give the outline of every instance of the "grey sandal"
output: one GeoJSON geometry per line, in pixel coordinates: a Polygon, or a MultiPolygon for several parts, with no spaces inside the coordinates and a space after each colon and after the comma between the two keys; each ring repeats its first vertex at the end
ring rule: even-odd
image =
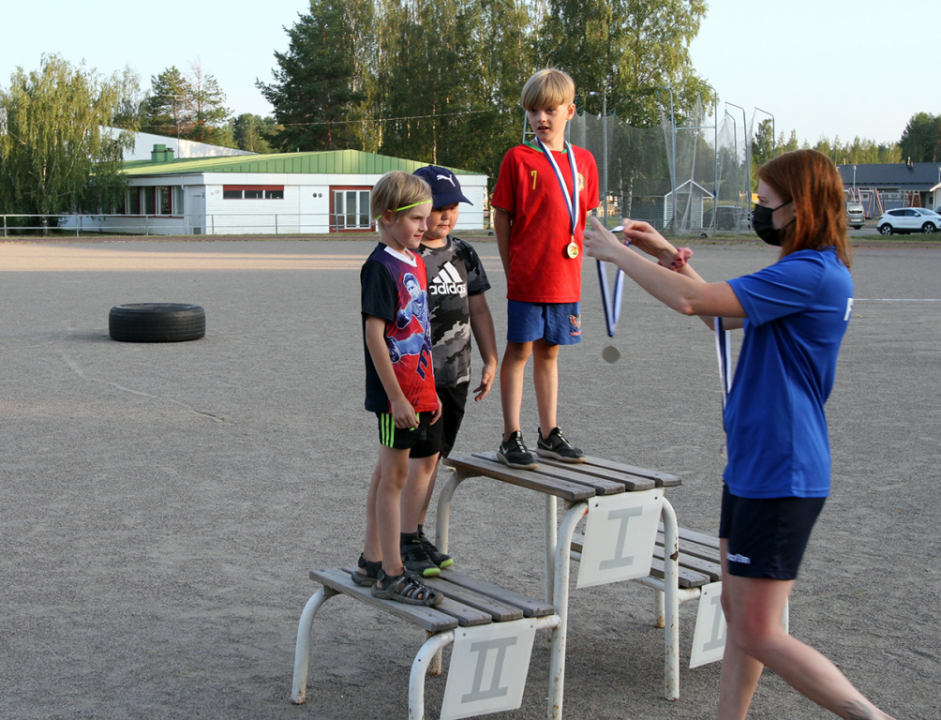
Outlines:
{"type": "Polygon", "coordinates": [[[378,581],[382,583],[385,587],[380,588],[378,583],[373,585],[371,592],[373,596],[378,599],[390,600],[406,604],[430,607],[438,604],[444,599],[444,595],[438,591],[424,585],[416,574],[407,571],[397,576],[390,576],[380,569],[378,581]]]}
{"type": "Polygon", "coordinates": [[[369,587],[375,584],[381,568],[381,562],[367,561],[361,553],[357,566],[365,572],[362,573],[355,570],[350,573],[352,581],[356,584],[363,587],[369,587]]]}

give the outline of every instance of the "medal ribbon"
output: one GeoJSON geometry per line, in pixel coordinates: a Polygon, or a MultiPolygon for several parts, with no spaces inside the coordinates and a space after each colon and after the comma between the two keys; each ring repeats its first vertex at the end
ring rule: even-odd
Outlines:
{"type": "Polygon", "coordinates": [[[719,367],[720,382],[722,387],[722,393],[723,407],[724,409],[731,389],[732,379],[730,343],[730,331],[723,329],[722,318],[714,317],[714,324],[717,355],[719,367]]]}
{"type": "Polygon", "coordinates": [[[572,193],[570,197],[559,167],[550,151],[546,148],[537,136],[536,140],[543,153],[548,159],[553,169],[561,189],[570,217],[571,230],[570,231],[573,241],[577,225],[579,205],[578,179],[574,154],[570,145],[567,141],[563,142],[568,155],[572,176],[572,193]]]}
{"type": "Polygon", "coordinates": [[[621,313],[624,279],[624,273],[619,267],[617,271],[614,286],[614,296],[611,298],[604,261],[597,260],[597,268],[608,336],[613,337],[621,313]]]}

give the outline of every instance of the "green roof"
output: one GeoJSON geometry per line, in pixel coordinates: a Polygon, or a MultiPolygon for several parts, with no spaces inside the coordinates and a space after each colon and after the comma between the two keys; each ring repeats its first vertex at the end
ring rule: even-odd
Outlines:
{"type": "MultiPolygon", "coordinates": [[[[134,176],[177,174],[230,173],[293,173],[316,174],[382,174],[395,170],[411,173],[429,163],[391,157],[355,150],[246,155],[185,159],[176,159],[164,162],[141,161],[125,162],[123,168],[126,175],[134,176]]],[[[459,169],[447,168],[456,174],[468,175],[481,174],[459,169]]]]}

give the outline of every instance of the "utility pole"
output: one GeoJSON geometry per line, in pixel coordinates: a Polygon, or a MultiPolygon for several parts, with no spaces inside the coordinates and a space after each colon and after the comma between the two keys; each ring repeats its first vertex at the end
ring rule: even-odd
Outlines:
{"type": "Polygon", "coordinates": [[[745,150],[744,160],[746,179],[746,196],[747,200],[745,210],[748,211],[751,204],[750,166],[748,160],[749,156],[748,149],[748,144],[749,140],[748,135],[745,109],[732,103],[726,102],[727,105],[740,109],[743,114],[743,146],[745,150]]]}
{"type": "Polygon", "coordinates": [[[667,91],[670,95],[671,140],[671,157],[670,166],[671,182],[672,210],[670,223],[673,237],[676,236],[677,194],[676,193],[676,155],[675,132],[675,120],[673,98],[672,90],[666,87],[658,86],[657,92],[659,100],[659,93],[661,89],[667,91]]]}
{"type": "MultiPolygon", "coordinates": [[[[603,140],[603,153],[604,157],[603,164],[603,185],[602,189],[603,197],[603,215],[606,228],[607,224],[608,211],[607,207],[608,199],[608,170],[609,162],[608,143],[607,122],[606,99],[606,90],[603,85],[603,89],[600,94],[602,98],[602,118],[603,140]]],[[[599,96],[598,92],[593,91],[588,93],[591,96],[599,96]]]]}
{"type": "Polygon", "coordinates": [[[717,106],[718,98],[716,89],[706,83],[701,83],[706,87],[712,90],[714,103],[714,111],[713,115],[714,119],[714,186],[713,190],[714,194],[714,199],[713,216],[711,228],[713,232],[715,231],[718,212],[719,192],[720,181],[718,169],[718,117],[717,106]]]}

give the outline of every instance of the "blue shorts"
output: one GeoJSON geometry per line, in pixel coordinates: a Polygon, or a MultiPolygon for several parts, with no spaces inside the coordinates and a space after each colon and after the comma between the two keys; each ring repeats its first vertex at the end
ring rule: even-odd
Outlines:
{"type": "Polygon", "coordinates": [[[508,323],[507,338],[508,342],[526,343],[541,339],[552,345],[571,345],[580,343],[581,339],[580,303],[536,303],[508,300],[508,323]]]}
{"type": "Polygon", "coordinates": [[[795,580],[813,527],[827,498],[810,498],[788,497],[768,499],[752,499],[735,496],[730,493],[728,486],[724,485],[721,506],[719,536],[728,540],[728,573],[735,576],[784,580],[795,580]]]}

